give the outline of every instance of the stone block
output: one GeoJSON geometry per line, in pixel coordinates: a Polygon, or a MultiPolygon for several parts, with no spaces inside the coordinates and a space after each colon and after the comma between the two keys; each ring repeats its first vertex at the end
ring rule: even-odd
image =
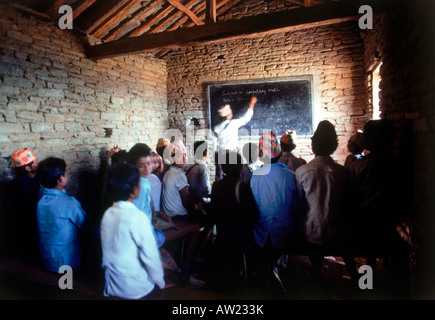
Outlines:
{"type": "Polygon", "coordinates": [[[40,122],[36,123],[31,123],[30,125],[31,131],[37,133],[48,132],[52,132],[54,129],[53,125],[48,123],[40,122]]]}
{"type": "Polygon", "coordinates": [[[38,95],[41,97],[50,97],[63,99],[65,96],[63,90],[59,89],[39,89],[38,91],[38,95]]]}

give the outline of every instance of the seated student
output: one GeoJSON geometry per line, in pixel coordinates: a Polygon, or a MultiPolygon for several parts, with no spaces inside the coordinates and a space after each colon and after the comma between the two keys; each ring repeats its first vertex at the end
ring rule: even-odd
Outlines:
{"type": "Polygon", "coordinates": [[[169,169],[171,164],[169,159],[169,147],[171,143],[169,139],[165,138],[160,138],[157,143],[156,146],[156,151],[159,156],[163,159],[163,166],[161,171],[157,175],[162,182],[163,178],[166,173],[169,169]]]}
{"type": "Polygon", "coordinates": [[[150,219],[131,202],[140,194],[140,176],[136,167],[129,164],[121,164],[112,170],[108,178],[107,195],[112,201],[113,205],[105,211],[101,223],[102,267],[104,269],[105,279],[104,295],[130,299],[138,299],[148,296],[157,288],[163,289],[165,287],[164,274],[150,219]]]}
{"type": "Polygon", "coordinates": [[[296,147],[295,142],[294,143],[296,132],[293,130],[287,130],[282,136],[280,140],[281,146],[282,154],[279,161],[287,166],[291,171],[295,172],[298,167],[307,163],[305,160],[300,157],[298,158],[294,156],[292,152],[296,147]]]}
{"type": "Polygon", "coordinates": [[[39,244],[43,262],[47,270],[58,273],[60,265],[67,265],[74,269],[80,265],[81,259],[81,251],[78,231],[85,226],[87,220],[87,216],[80,203],[72,196],[64,192],[68,179],[66,171],[66,164],[64,160],[58,158],[50,157],[41,161],[38,166],[36,172],[36,178],[42,185],[45,189],[42,197],[39,201],[37,207],[37,220],[39,235],[39,244]]]}
{"type": "Polygon", "coordinates": [[[27,148],[16,151],[11,157],[14,163],[16,176],[9,184],[6,191],[6,205],[7,219],[3,229],[4,243],[8,243],[7,249],[12,254],[31,262],[40,263],[40,254],[38,246],[38,234],[36,218],[36,210],[38,201],[42,195],[42,190],[39,183],[35,178],[36,169],[39,162],[36,156],[27,148]]]}
{"type": "Polygon", "coordinates": [[[240,176],[242,165],[242,159],[240,155],[234,151],[227,151],[226,162],[221,165],[224,175],[223,179],[214,182],[212,188],[210,208],[210,212],[216,224],[217,242],[225,251],[229,256],[225,256],[226,261],[229,265],[229,271],[240,271],[240,266],[236,259],[241,250],[248,251],[252,251],[254,243],[253,228],[258,219],[258,212],[256,208],[255,201],[249,183],[243,181],[240,176]],[[236,268],[232,268],[234,263],[236,268]]]}
{"type": "MultiPolygon", "coordinates": [[[[334,127],[329,121],[325,120],[320,122],[312,138],[312,148],[315,158],[307,164],[299,167],[296,171],[296,179],[299,192],[304,207],[303,226],[303,232],[306,240],[309,244],[312,252],[310,256],[312,264],[312,271],[310,275],[314,279],[322,279],[322,274],[321,270],[324,254],[326,248],[344,244],[345,238],[346,223],[348,213],[346,203],[348,196],[348,186],[347,171],[342,165],[338,164],[332,159],[331,154],[338,148],[338,141],[336,132],[334,127]]],[[[347,266],[351,272],[351,276],[355,276],[351,260],[346,255],[344,258],[347,266]]]]}
{"type": "Polygon", "coordinates": [[[183,258],[182,272],[187,286],[194,288],[198,288],[205,284],[203,281],[195,279],[190,273],[190,268],[195,251],[197,246],[199,233],[199,226],[195,221],[197,216],[201,216],[200,207],[193,203],[189,194],[189,185],[184,171],[183,170],[186,164],[187,150],[182,141],[179,140],[172,143],[170,147],[170,155],[174,161],[170,168],[164,176],[163,181],[161,209],[172,218],[172,221],[180,228],[186,225],[195,226],[196,232],[189,235],[185,256],[183,258]]]}
{"type": "Polygon", "coordinates": [[[245,144],[242,149],[242,154],[246,162],[247,163],[242,165],[241,174],[242,180],[248,183],[252,177],[252,173],[262,165],[261,161],[259,161],[258,156],[258,144],[249,142],[245,144]]]}
{"type": "Polygon", "coordinates": [[[194,143],[194,149],[195,163],[190,165],[186,166],[186,175],[189,185],[189,192],[191,196],[195,202],[209,202],[209,198],[211,193],[210,174],[207,163],[208,153],[208,145],[206,141],[198,141],[194,143]]]}
{"type": "Polygon", "coordinates": [[[298,224],[299,208],[295,176],[294,172],[290,171],[285,164],[279,162],[280,152],[281,152],[279,142],[275,133],[265,133],[260,137],[259,148],[259,156],[264,159],[265,164],[262,167],[255,171],[251,179],[250,184],[259,213],[259,218],[254,228],[254,238],[257,245],[262,249],[262,253],[266,255],[266,261],[270,267],[275,263],[281,254],[280,250],[288,245],[293,241],[297,239],[298,231],[298,224]]]}
{"type": "Polygon", "coordinates": [[[362,158],[363,157],[364,147],[364,140],[363,133],[360,131],[355,132],[348,141],[347,147],[349,152],[352,153],[346,157],[344,165],[346,168],[350,168],[351,163],[362,158]]]}
{"type": "MultiPolygon", "coordinates": [[[[151,173],[152,168],[151,155],[151,149],[145,144],[141,143],[137,143],[129,150],[128,155],[129,153],[128,159],[129,163],[136,166],[139,172],[140,176],[140,192],[137,198],[133,199],[133,204],[140,210],[146,214],[150,221],[152,221],[152,206],[151,202],[153,199],[152,195],[152,191],[150,181],[148,177],[151,173]]],[[[162,246],[165,241],[165,237],[164,233],[160,230],[154,230],[154,233],[158,248],[162,246]]],[[[168,216],[164,215],[165,218],[170,219],[168,216]]],[[[154,199],[157,201],[157,198],[154,199]]]]}

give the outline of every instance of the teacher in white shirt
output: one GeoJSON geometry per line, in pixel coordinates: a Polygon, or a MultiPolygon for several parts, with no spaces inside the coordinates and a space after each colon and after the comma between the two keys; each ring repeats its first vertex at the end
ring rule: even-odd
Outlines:
{"type": "Polygon", "coordinates": [[[215,155],[216,157],[216,180],[222,179],[223,175],[218,159],[220,158],[225,159],[225,154],[227,150],[232,151],[238,151],[238,132],[239,128],[247,124],[252,118],[254,111],[254,107],[258,99],[255,96],[250,99],[248,110],[239,118],[233,120],[233,113],[230,105],[228,104],[221,106],[218,110],[218,114],[222,121],[215,126],[213,130],[217,138],[217,151],[215,155]],[[220,154],[224,156],[219,157],[220,154]]]}

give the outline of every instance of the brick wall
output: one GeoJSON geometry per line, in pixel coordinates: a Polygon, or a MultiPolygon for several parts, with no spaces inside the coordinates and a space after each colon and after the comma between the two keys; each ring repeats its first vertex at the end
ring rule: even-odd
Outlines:
{"type": "MultiPolygon", "coordinates": [[[[166,57],[168,72],[168,108],[170,125],[184,132],[186,122],[193,117],[199,118],[201,128],[208,128],[207,117],[206,82],[216,82],[275,78],[312,75],[314,82],[314,106],[315,128],[318,122],[324,119],[330,120],[336,127],[339,137],[340,147],[332,156],[342,164],[347,154],[347,141],[356,130],[361,128],[367,119],[366,96],[364,84],[364,59],[363,44],[359,35],[358,22],[348,22],[339,24],[253,38],[233,40],[179,49],[171,53],[166,57]]],[[[309,161],[312,157],[310,137],[298,140],[296,152],[309,161]]]]}
{"type": "Polygon", "coordinates": [[[4,182],[11,178],[13,172],[7,158],[19,148],[28,147],[41,159],[51,155],[64,158],[67,162],[71,182],[68,187],[71,193],[80,196],[87,184],[81,183],[81,178],[88,176],[92,178],[102,162],[107,161],[107,151],[114,145],[127,149],[139,141],[155,146],[157,140],[168,127],[166,84],[166,66],[165,62],[145,54],[93,61],[86,58],[84,52],[86,40],[73,31],[61,31],[54,22],[41,20],[25,16],[8,7],[0,6],[0,181],[4,182]]]}

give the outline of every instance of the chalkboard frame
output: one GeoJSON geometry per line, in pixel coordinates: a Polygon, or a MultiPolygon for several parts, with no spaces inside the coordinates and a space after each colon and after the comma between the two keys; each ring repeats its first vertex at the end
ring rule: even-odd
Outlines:
{"type": "MultiPolygon", "coordinates": [[[[208,126],[211,131],[213,130],[212,113],[216,113],[219,106],[216,106],[212,109],[211,103],[210,90],[213,87],[219,86],[220,87],[226,86],[243,85],[258,84],[281,83],[299,81],[309,81],[310,97],[309,95],[311,117],[310,132],[303,134],[297,133],[298,137],[311,137],[314,131],[315,117],[314,109],[315,99],[314,84],[314,80],[312,75],[305,75],[303,76],[296,76],[284,77],[272,78],[252,79],[244,80],[226,81],[208,82],[203,85],[205,85],[207,105],[207,114],[208,126]]],[[[260,137],[252,135],[250,136],[244,136],[243,135],[239,136],[239,140],[246,140],[257,139],[260,137]]],[[[283,132],[276,132],[279,137],[283,132]]]]}

